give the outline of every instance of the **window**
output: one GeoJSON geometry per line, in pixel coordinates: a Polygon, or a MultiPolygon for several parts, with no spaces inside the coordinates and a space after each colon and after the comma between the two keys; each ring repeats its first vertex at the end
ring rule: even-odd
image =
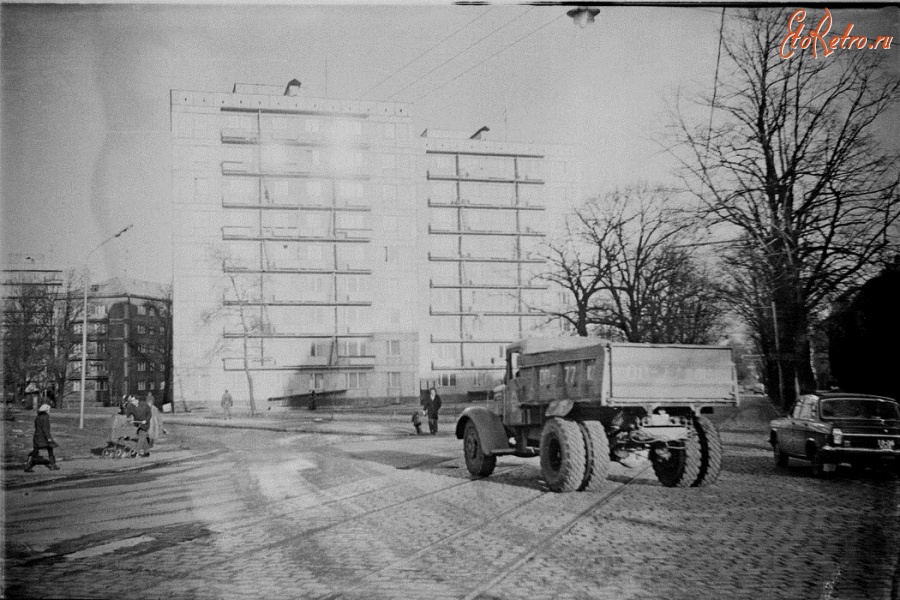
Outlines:
{"type": "Polygon", "coordinates": [[[310,373],[310,383],[309,385],[310,389],[319,391],[324,389],[324,373],[310,373]]]}
{"type": "Polygon", "coordinates": [[[345,374],[346,376],[346,389],[365,389],[367,386],[367,373],[363,372],[349,372],[345,374]]]}
{"type": "Polygon", "coordinates": [[[146,388],[146,382],[142,381],[140,381],[137,383],[137,387],[138,391],[144,391],[146,388]]]}
{"type": "Polygon", "coordinates": [[[142,354],[146,354],[147,352],[147,348],[146,346],[142,344],[138,344],[137,347],[137,351],[142,354]]]}
{"type": "Polygon", "coordinates": [[[97,383],[97,390],[100,391],[108,391],[109,389],[109,384],[108,380],[99,380],[97,383]]]}
{"type": "Polygon", "coordinates": [[[81,335],[83,330],[82,323],[76,323],[73,327],[73,333],[81,335]]]}
{"type": "Polygon", "coordinates": [[[140,361],[138,364],[138,371],[143,372],[147,371],[148,369],[148,363],[145,361],[140,361]]]}
{"type": "Polygon", "coordinates": [[[586,379],[589,385],[592,382],[595,376],[595,370],[596,366],[594,361],[587,363],[586,368],[586,379]]]}
{"type": "Polygon", "coordinates": [[[101,318],[106,316],[106,306],[101,304],[91,304],[88,311],[90,317],[94,317],[101,318]]]}
{"type": "Polygon", "coordinates": [[[159,383],[159,390],[165,390],[166,384],[166,383],[167,382],[163,381],[159,383]]]}
{"type": "Polygon", "coordinates": [[[145,316],[147,313],[146,306],[144,305],[137,305],[136,310],[137,308],[137,315],[141,316],[145,316]]]}
{"type": "Polygon", "coordinates": [[[400,340],[388,340],[388,356],[400,356],[400,340]]]}
{"type": "Polygon", "coordinates": [[[392,389],[399,389],[401,386],[401,372],[388,372],[388,387],[392,389]]]}
{"type": "Polygon", "coordinates": [[[72,391],[75,392],[80,392],[81,390],[81,386],[80,381],[76,381],[72,382],[72,391]]]}
{"type": "Polygon", "coordinates": [[[311,344],[310,353],[310,357],[326,357],[330,356],[331,352],[331,341],[316,341],[311,344]]]}
{"type": "Polygon", "coordinates": [[[457,383],[456,373],[445,373],[440,375],[439,380],[441,387],[455,387],[457,383]]]}
{"type": "Polygon", "coordinates": [[[478,387],[482,387],[486,385],[486,372],[480,371],[475,373],[474,380],[474,386],[478,387]]]}
{"type": "Polygon", "coordinates": [[[554,382],[555,379],[554,374],[554,370],[550,367],[547,367],[539,369],[539,386],[551,386],[554,382]]]}
{"type": "Polygon", "coordinates": [[[367,356],[368,354],[367,340],[341,340],[339,343],[339,356],[346,357],[355,356],[353,357],[367,356]]]}
{"type": "Polygon", "coordinates": [[[567,386],[576,386],[576,381],[577,365],[571,364],[573,365],[564,365],[565,381],[567,386]]]}
{"type": "Polygon", "coordinates": [[[148,389],[152,391],[155,389],[155,382],[151,381],[149,382],[148,383],[148,389]]]}
{"type": "Polygon", "coordinates": [[[147,333],[147,329],[145,325],[137,325],[137,333],[140,334],[145,334],[147,333]]]}

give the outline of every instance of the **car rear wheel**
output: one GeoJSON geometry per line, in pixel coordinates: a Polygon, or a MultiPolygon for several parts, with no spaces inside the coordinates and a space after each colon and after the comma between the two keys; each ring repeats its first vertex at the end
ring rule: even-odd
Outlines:
{"type": "Polygon", "coordinates": [[[772,445],[775,462],[777,467],[785,467],[788,465],[789,459],[788,455],[782,450],[780,444],[776,438],[775,438],[772,445]]]}
{"type": "Polygon", "coordinates": [[[484,453],[477,428],[473,422],[469,421],[466,425],[464,433],[464,453],[466,465],[468,470],[473,476],[480,477],[486,477],[491,475],[496,465],[496,457],[484,453]]]}
{"type": "Polygon", "coordinates": [[[546,421],[543,427],[540,443],[540,461],[542,474],[547,485],[553,492],[568,492],[577,490],[584,480],[586,464],[585,442],[580,428],[576,422],[566,419],[554,417],[546,421]]]}

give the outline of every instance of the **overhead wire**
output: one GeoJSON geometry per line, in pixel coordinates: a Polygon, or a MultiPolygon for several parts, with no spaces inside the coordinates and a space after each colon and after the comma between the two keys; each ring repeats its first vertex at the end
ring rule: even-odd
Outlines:
{"type": "Polygon", "coordinates": [[[389,100],[404,92],[414,85],[418,83],[445,65],[454,60],[469,50],[497,32],[515,22],[534,9],[534,7],[530,7],[526,10],[477,40],[450,58],[441,63],[408,85],[393,94],[388,98],[389,100]]]}
{"type": "Polygon", "coordinates": [[[418,102],[436,92],[447,85],[455,81],[464,75],[494,58],[512,46],[516,44],[547,27],[561,18],[568,16],[564,13],[554,19],[520,37],[473,66],[428,92],[416,98],[413,102],[418,102]]]}
{"type": "Polygon", "coordinates": [[[476,21],[493,11],[495,7],[491,7],[487,10],[482,12],[466,23],[452,33],[446,36],[439,41],[392,73],[375,84],[357,96],[358,99],[364,97],[383,84],[391,79],[411,65],[451,38],[476,21]]]}

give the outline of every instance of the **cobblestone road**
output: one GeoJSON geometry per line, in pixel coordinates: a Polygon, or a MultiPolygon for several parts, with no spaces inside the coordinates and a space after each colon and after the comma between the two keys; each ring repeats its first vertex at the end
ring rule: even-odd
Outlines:
{"type": "Polygon", "coordinates": [[[394,438],[219,430],[198,432],[231,449],[211,460],[7,491],[6,597],[168,598],[513,599],[688,599],[699,598],[897,600],[900,482],[892,475],[843,473],[834,480],[813,479],[805,465],[776,470],[761,434],[725,433],[727,459],[718,485],[702,489],[668,489],[655,482],[649,469],[616,466],[602,492],[553,495],[541,485],[537,460],[503,458],[491,479],[470,481],[461,460],[461,443],[448,435],[394,438]]]}

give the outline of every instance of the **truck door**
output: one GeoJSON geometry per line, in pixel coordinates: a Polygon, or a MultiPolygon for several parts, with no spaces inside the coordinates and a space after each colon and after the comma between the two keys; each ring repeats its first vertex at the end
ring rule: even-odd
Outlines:
{"type": "Polygon", "coordinates": [[[521,389],[523,383],[519,366],[519,352],[510,351],[507,353],[506,376],[506,388],[503,398],[503,421],[508,424],[517,423],[521,421],[521,413],[520,404],[523,390],[521,389]]]}

